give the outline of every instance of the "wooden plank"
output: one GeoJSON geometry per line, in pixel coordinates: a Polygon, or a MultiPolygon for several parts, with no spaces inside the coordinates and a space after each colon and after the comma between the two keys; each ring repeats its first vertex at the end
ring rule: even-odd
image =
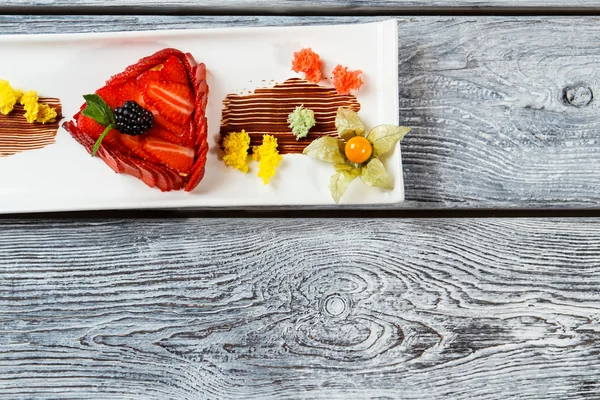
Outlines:
{"type": "Polygon", "coordinates": [[[600,387],[600,219],[458,219],[452,220],[260,219],[170,220],[1,222],[0,231],[0,392],[3,398],[86,399],[200,399],[211,398],[244,399],[336,399],[361,398],[527,400],[597,399],[600,387]]]}
{"type": "Polygon", "coordinates": [[[272,14],[291,13],[338,13],[342,14],[381,13],[416,11],[468,10],[473,11],[498,10],[530,10],[535,9],[546,10],[593,10],[600,5],[599,0],[579,0],[575,1],[565,0],[380,0],[358,1],[336,0],[321,1],[317,0],[221,0],[217,2],[208,0],[51,0],[3,0],[0,10],[36,13],[40,11],[54,11],[58,8],[68,11],[83,10],[126,12],[133,10],[148,12],[158,12],[171,11],[203,13],[247,13],[251,14],[266,13],[272,14]]]}
{"type": "MultiPolygon", "coordinates": [[[[597,207],[600,203],[600,143],[597,132],[600,115],[596,96],[600,91],[600,81],[595,65],[600,64],[600,25],[597,17],[415,17],[398,19],[399,38],[400,121],[414,129],[402,143],[406,199],[403,208],[564,208],[597,207]]],[[[381,17],[259,17],[237,16],[203,17],[165,16],[0,16],[0,33],[79,32],[158,29],[353,23],[381,20],[381,17]]]]}

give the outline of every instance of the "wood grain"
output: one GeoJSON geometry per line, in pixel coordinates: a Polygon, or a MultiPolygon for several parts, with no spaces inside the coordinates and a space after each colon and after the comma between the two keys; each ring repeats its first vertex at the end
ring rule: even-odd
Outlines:
{"type": "Polygon", "coordinates": [[[291,14],[295,13],[328,14],[336,13],[343,14],[353,13],[358,14],[421,11],[455,11],[462,10],[481,11],[502,9],[519,10],[539,9],[541,11],[554,10],[593,10],[600,5],[599,0],[579,0],[575,1],[563,0],[371,0],[367,1],[341,0],[329,0],[325,1],[313,0],[223,0],[217,1],[203,0],[40,0],[4,0],[0,6],[0,10],[36,13],[42,11],[56,12],[56,8],[67,12],[78,11],[91,11],[127,13],[132,11],[143,12],[161,12],[170,11],[190,13],[214,13],[279,14],[284,13],[291,14]]]}
{"type": "MultiPolygon", "coordinates": [[[[398,18],[400,109],[400,123],[414,128],[402,143],[406,201],[401,208],[597,208],[600,203],[600,142],[597,134],[600,115],[595,95],[600,94],[600,79],[596,65],[600,65],[600,20],[595,17],[416,17],[398,18]]],[[[86,32],[194,28],[354,23],[383,20],[379,17],[268,17],[222,16],[218,17],[120,16],[0,16],[0,33],[86,32]]]]}
{"type": "Polygon", "coordinates": [[[182,219],[123,221],[3,221],[0,227],[0,397],[10,399],[298,399],[471,399],[592,400],[600,393],[600,220],[521,219],[407,220],[367,220],[182,219]]]}

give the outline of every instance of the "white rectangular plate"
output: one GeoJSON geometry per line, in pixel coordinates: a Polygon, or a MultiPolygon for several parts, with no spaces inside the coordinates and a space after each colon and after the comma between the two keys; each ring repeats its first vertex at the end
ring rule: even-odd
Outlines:
{"type": "MultiPolygon", "coordinates": [[[[257,166],[252,164],[250,173],[245,174],[225,166],[217,146],[223,101],[227,94],[251,90],[298,76],[290,68],[293,52],[309,46],[322,57],[326,77],[337,63],[363,71],[364,86],[355,94],[361,105],[360,115],[367,128],[380,124],[398,124],[397,24],[395,20],[376,23],[329,26],[206,29],[192,30],[42,35],[0,35],[0,79],[8,79],[13,86],[27,90],[37,90],[41,97],[58,97],[62,102],[64,119],[71,119],[83,102],[82,94],[92,93],[110,77],[141,58],[165,47],[173,47],[192,54],[207,66],[210,92],[207,112],[210,150],[204,179],[193,192],[163,192],[149,187],[134,177],[115,173],[98,158],[93,158],[61,127],[57,134],[56,143],[40,149],[0,158],[0,213],[124,209],[247,206],[323,205],[334,204],[328,188],[330,176],[334,173],[333,166],[301,155],[286,155],[270,184],[265,186],[257,175],[257,166]]],[[[351,185],[339,204],[369,204],[402,202],[404,194],[400,145],[383,161],[394,180],[394,190],[367,187],[358,178],[351,185]]],[[[320,83],[331,86],[331,80],[320,83]]]]}

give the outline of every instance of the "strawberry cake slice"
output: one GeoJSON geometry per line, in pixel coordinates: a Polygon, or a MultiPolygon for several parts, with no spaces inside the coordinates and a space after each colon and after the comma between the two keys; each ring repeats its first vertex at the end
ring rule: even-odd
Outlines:
{"type": "Polygon", "coordinates": [[[197,63],[191,54],[168,48],[141,59],[107,81],[105,86],[84,97],[86,101],[70,121],[63,123],[63,127],[93,156],[97,156],[116,172],[132,175],[151,187],[155,187],[163,191],[179,190],[192,191],[203,178],[208,150],[206,110],[209,90],[206,79],[206,66],[202,63],[197,63]]]}

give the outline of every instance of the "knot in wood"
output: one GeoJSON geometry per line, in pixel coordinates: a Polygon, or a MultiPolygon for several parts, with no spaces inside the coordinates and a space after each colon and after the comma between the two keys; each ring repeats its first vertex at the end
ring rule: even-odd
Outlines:
{"type": "Polygon", "coordinates": [[[562,96],[562,100],[564,104],[569,105],[576,107],[583,107],[588,105],[592,101],[593,97],[593,92],[586,84],[582,83],[578,83],[576,84],[567,86],[563,89],[562,96]]]}
{"type": "Polygon", "coordinates": [[[327,315],[331,317],[338,318],[344,317],[348,315],[350,310],[350,300],[339,294],[332,294],[324,298],[322,305],[322,311],[327,315]]]}

